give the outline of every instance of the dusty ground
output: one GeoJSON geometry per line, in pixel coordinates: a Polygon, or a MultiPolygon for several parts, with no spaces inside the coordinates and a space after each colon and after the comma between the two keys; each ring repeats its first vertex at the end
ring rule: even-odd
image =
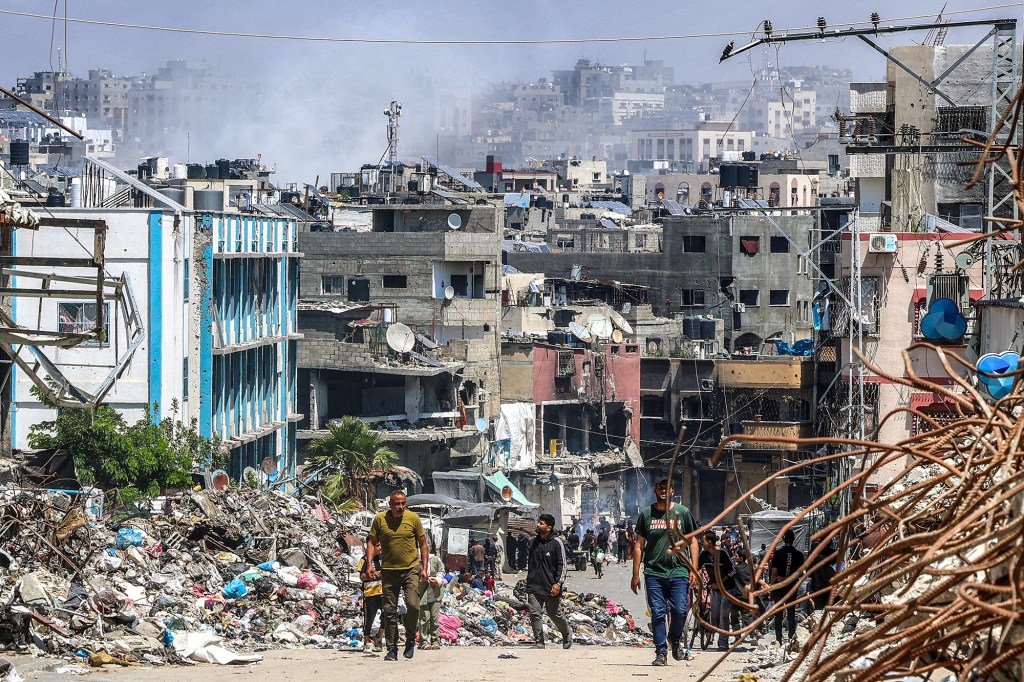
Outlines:
{"type": "MultiPolygon", "coordinates": [[[[720,658],[721,653],[696,650],[696,660],[685,662],[670,661],[666,668],[654,668],[650,664],[654,656],[653,647],[596,647],[576,644],[568,652],[554,645],[543,651],[522,647],[446,647],[438,651],[417,651],[413,661],[384,662],[381,654],[365,655],[357,652],[307,649],[265,652],[265,661],[251,666],[225,667],[207,665],[99,670],[80,676],[56,672],[66,662],[40,658],[10,657],[28,682],[68,682],[77,679],[111,682],[142,680],[146,682],[175,682],[193,679],[211,682],[250,680],[271,680],[275,682],[311,682],[318,679],[337,679],[380,682],[384,675],[399,675],[398,679],[436,680],[441,679],[484,679],[500,682],[537,682],[551,680],[583,679],[587,682],[608,682],[678,680],[696,680],[720,658]],[[514,652],[516,659],[500,659],[499,654],[514,652]]],[[[644,593],[633,595],[629,590],[630,567],[610,565],[600,581],[591,572],[570,572],[566,587],[574,592],[604,594],[631,610],[639,624],[646,624],[644,593]]],[[[734,680],[746,663],[747,655],[738,652],[718,669],[708,680],[734,680]]]]}
{"type": "MultiPolygon", "coordinates": [[[[575,645],[570,651],[552,647],[542,651],[525,648],[447,647],[437,651],[417,651],[413,661],[384,662],[381,654],[364,654],[346,651],[300,650],[268,652],[263,662],[250,666],[225,667],[206,665],[100,670],[81,676],[53,672],[53,661],[49,662],[51,670],[33,669],[41,659],[12,659],[26,680],[41,682],[69,682],[76,679],[110,682],[141,680],[148,682],[176,682],[193,679],[205,682],[231,682],[245,680],[266,680],[276,682],[307,682],[324,679],[379,682],[385,675],[401,680],[485,679],[497,682],[585,679],[589,682],[622,682],[626,680],[658,681],[663,680],[695,680],[719,657],[718,653],[698,652],[696,660],[688,662],[672,662],[665,668],[650,667],[654,652],[651,648],[589,647],[575,645]],[[499,655],[511,651],[519,658],[507,660],[499,659],[499,655]]],[[[742,667],[741,660],[728,661],[710,680],[733,680],[742,667]]]]}

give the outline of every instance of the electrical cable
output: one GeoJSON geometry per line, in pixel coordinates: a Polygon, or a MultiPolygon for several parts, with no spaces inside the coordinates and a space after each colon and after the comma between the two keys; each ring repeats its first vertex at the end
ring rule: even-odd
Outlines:
{"type": "MultiPolygon", "coordinates": [[[[536,39],[425,39],[332,37],[255,33],[174,27],[67,17],[66,22],[96,26],[199,35],[305,42],[356,44],[456,45],[477,45],[481,46],[610,43],[657,41],[670,41],[692,39],[749,36],[750,31],[737,31],[645,36],[636,36],[536,39]]],[[[946,15],[968,14],[1021,6],[1024,2],[1015,2],[946,12],[946,15]]],[[[52,15],[1,9],[0,14],[19,17],[52,20],[56,18],[56,9],[52,15]]],[[[927,18],[933,18],[933,14],[888,18],[886,22],[897,22],[927,18]]],[[[850,27],[870,25],[871,21],[835,22],[831,27],[850,27]]],[[[775,32],[782,33],[817,29],[816,25],[780,29],[775,32]]]]}

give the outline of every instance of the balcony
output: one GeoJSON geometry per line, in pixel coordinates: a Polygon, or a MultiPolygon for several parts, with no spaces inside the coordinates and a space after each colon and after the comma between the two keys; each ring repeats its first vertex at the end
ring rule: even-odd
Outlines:
{"type": "MultiPolygon", "coordinates": [[[[813,436],[812,425],[807,422],[761,421],[741,421],[743,435],[756,437],[760,436],[785,438],[794,440],[800,438],[805,438],[813,436]]],[[[785,443],[750,441],[742,444],[742,447],[749,449],[759,449],[793,451],[801,449],[796,442],[785,443]]]]}
{"type": "Polygon", "coordinates": [[[740,389],[745,388],[762,389],[766,388],[797,389],[813,387],[814,377],[813,360],[810,358],[777,356],[755,360],[717,360],[715,363],[719,385],[727,389],[740,389]]]}

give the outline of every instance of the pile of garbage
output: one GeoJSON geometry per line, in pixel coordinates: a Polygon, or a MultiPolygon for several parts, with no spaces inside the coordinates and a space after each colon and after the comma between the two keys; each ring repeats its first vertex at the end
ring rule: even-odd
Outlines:
{"type": "MultiPolygon", "coordinates": [[[[29,489],[0,488],[0,647],[21,651],[33,646],[50,655],[68,656],[83,666],[208,662],[222,664],[255,662],[266,649],[303,646],[362,649],[362,586],[355,568],[364,551],[359,537],[365,532],[312,497],[297,498],[275,491],[240,489],[198,491],[164,502],[158,513],[125,517],[97,514],[87,499],[29,489]]],[[[523,586],[496,585],[494,593],[459,584],[453,573],[442,603],[441,638],[453,645],[504,645],[533,641],[523,586]]],[[[577,642],[601,645],[645,643],[629,612],[600,595],[567,593],[563,602],[577,642]]]]}

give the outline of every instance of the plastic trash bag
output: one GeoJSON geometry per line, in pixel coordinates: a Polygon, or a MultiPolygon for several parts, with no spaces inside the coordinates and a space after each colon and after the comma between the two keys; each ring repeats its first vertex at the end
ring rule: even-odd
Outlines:
{"type": "Polygon", "coordinates": [[[142,545],[144,541],[143,533],[133,528],[124,527],[118,531],[115,544],[118,549],[126,549],[129,547],[138,547],[142,545]]]}
{"type": "Polygon", "coordinates": [[[237,599],[246,595],[248,591],[244,581],[238,578],[235,578],[226,585],[223,590],[223,595],[229,599],[237,599]]]}

